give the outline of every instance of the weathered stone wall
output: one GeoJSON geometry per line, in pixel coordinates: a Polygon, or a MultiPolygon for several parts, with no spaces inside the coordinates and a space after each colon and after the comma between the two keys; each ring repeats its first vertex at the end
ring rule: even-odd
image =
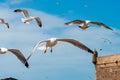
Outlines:
{"type": "Polygon", "coordinates": [[[120,54],[116,54],[114,55],[105,56],[99,57],[97,59],[97,63],[96,61],[95,67],[96,79],[94,80],[120,80],[120,54]]]}

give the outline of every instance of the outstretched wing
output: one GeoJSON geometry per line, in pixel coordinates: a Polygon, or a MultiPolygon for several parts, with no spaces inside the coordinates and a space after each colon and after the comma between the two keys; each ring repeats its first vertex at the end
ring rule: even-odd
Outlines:
{"type": "Polygon", "coordinates": [[[35,17],[35,19],[37,23],[40,27],[42,27],[42,23],[39,17],[35,17]]]}
{"type": "Polygon", "coordinates": [[[0,18],[0,23],[5,24],[5,27],[6,25],[9,29],[9,24],[8,23],[3,20],[5,19],[0,18]]]}
{"type": "Polygon", "coordinates": [[[94,22],[92,21],[89,23],[93,24],[97,24],[95,25],[101,26],[108,29],[112,30],[114,30],[103,23],[99,22],[94,22]]]}
{"type": "Polygon", "coordinates": [[[25,18],[29,17],[28,11],[25,9],[17,9],[13,11],[16,12],[22,12],[24,14],[22,15],[26,17],[25,18]]]}
{"type": "Polygon", "coordinates": [[[10,28],[8,23],[3,23],[8,27],[6,28],[10,28]]]}
{"type": "Polygon", "coordinates": [[[36,49],[41,43],[49,41],[50,40],[46,40],[42,41],[37,42],[37,44],[35,44],[35,45],[27,58],[27,60],[30,58],[36,49]]]}
{"type": "Polygon", "coordinates": [[[22,54],[20,50],[16,49],[9,49],[7,50],[11,52],[15,55],[16,55],[19,60],[27,67],[29,67],[29,65],[26,59],[23,54],[22,54]]]}
{"type": "Polygon", "coordinates": [[[1,80],[19,80],[11,77],[9,77],[7,78],[0,79],[1,80]]]}
{"type": "Polygon", "coordinates": [[[71,21],[64,24],[69,25],[78,24],[85,23],[85,21],[81,20],[75,20],[71,21]]]}
{"type": "Polygon", "coordinates": [[[76,40],[72,39],[62,38],[60,39],[56,39],[59,41],[67,42],[73,44],[73,45],[78,47],[79,48],[84,50],[93,54],[93,51],[86,46],[80,42],[76,40]]]}

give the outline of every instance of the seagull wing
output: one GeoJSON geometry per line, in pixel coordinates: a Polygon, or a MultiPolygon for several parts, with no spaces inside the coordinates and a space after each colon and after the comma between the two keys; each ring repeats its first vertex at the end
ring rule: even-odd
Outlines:
{"type": "Polygon", "coordinates": [[[63,38],[61,39],[56,39],[59,41],[67,42],[73,44],[73,45],[78,47],[79,48],[84,50],[93,54],[93,51],[86,46],[80,42],[76,40],[72,39],[63,38]]]}
{"type": "Polygon", "coordinates": [[[0,79],[1,80],[19,80],[17,79],[10,77],[8,78],[0,79]]]}
{"type": "Polygon", "coordinates": [[[5,23],[4,19],[0,18],[0,22],[3,23],[5,23]]]}
{"type": "Polygon", "coordinates": [[[42,23],[39,17],[36,17],[34,18],[39,26],[42,27],[42,23]]]}
{"type": "Polygon", "coordinates": [[[13,11],[16,12],[22,12],[24,14],[22,15],[26,17],[25,18],[29,17],[28,11],[25,9],[17,9],[13,11]]]}
{"type": "Polygon", "coordinates": [[[27,60],[31,57],[34,52],[39,45],[44,42],[48,42],[50,40],[45,40],[37,42],[37,44],[35,44],[35,45],[27,58],[27,60]]]}
{"type": "Polygon", "coordinates": [[[9,24],[4,21],[4,19],[0,18],[0,23],[5,24],[5,27],[6,25],[9,29],[9,24]]]}
{"type": "Polygon", "coordinates": [[[7,27],[8,28],[9,28],[9,24],[8,23],[4,23],[7,27]]]}
{"type": "Polygon", "coordinates": [[[22,10],[25,17],[29,17],[28,11],[25,9],[22,10]]]}
{"type": "Polygon", "coordinates": [[[112,30],[114,30],[103,23],[99,22],[94,22],[92,21],[89,23],[94,24],[95,24],[103,27],[108,29],[112,30]]]}
{"type": "Polygon", "coordinates": [[[29,67],[29,65],[26,59],[22,53],[21,54],[20,50],[16,49],[9,49],[7,50],[11,52],[15,55],[16,55],[19,60],[27,67],[29,67]]]}
{"type": "Polygon", "coordinates": [[[5,20],[0,18],[0,21],[3,25],[4,23],[6,27],[7,26],[9,29],[9,24],[4,21],[5,20]]]}
{"type": "Polygon", "coordinates": [[[75,20],[71,21],[64,24],[69,25],[78,24],[85,23],[85,21],[81,20],[75,20]]]}

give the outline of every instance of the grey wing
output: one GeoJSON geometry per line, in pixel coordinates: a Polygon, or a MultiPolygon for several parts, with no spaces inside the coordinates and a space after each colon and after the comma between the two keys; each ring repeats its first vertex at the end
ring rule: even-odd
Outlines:
{"type": "Polygon", "coordinates": [[[59,41],[69,42],[69,43],[73,44],[73,45],[78,47],[79,48],[84,50],[93,54],[93,51],[86,46],[80,42],[76,40],[72,39],[63,38],[61,39],[56,39],[59,41]]]}
{"type": "Polygon", "coordinates": [[[49,41],[47,40],[43,40],[45,41],[40,41],[36,43],[29,55],[28,54],[27,60],[29,60],[29,59],[32,55],[36,49],[41,43],[49,41]]]}
{"type": "Polygon", "coordinates": [[[0,18],[0,21],[3,25],[4,23],[6,27],[7,26],[9,29],[9,24],[4,21],[4,19],[0,18]]]}
{"type": "Polygon", "coordinates": [[[29,67],[29,65],[26,59],[23,54],[22,54],[20,50],[16,49],[9,49],[7,50],[11,52],[15,55],[16,55],[19,60],[27,67],[29,67]]]}
{"type": "Polygon", "coordinates": [[[93,22],[93,21],[89,23],[94,24],[95,24],[103,27],[111,30],[114,30],[103,23],[99,22],[93,22]]]}
{"type": "Polygon", "coordinates": [[[74,21],[67,22],[64,24],[69,25],[78,24],[85,23],[85,21],[81,20],[72,20],[74,21]]]}
{"type": "Polygon", "coordinates": [[[24,9],[15,9],[14,12],[24,12],[22,10],[24,9]]]}
{"type": "Polygon", "coordinates": [[[4,19],[0,18],[0,22],[3,23],[5,23],[4,19]]]}
{"type": "Polygon", "coordinates": [[[23,11],[23,13],[26,18],[29,17],[28,11],[25,9],[21,10],[23,11]]]}
{"type": "Polygon", "coordinates": [[[8,23],[5,23],[5,25],[8,27],[6,28],[10,28],[8,23]]]}
{"type": "Polygon", "coordinates": [[[40,27],[42,27],[42,23],[39,17],[35,17],[35,19],[37,23],[40,27]]]}
{"type": "Polygon", "coordinates": [[[16,12],[22,12],[24,14],[22,15],[26,17],[25,18],[29,17],[28,11],[25,9],[17,9],[13,11],[16,12]]]}

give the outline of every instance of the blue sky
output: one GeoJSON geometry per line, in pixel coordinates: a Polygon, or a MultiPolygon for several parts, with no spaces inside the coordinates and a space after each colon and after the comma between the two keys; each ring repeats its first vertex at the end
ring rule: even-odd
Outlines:
{"type": "MultiPolygon", "coordinates": [[[[120,4],[119,6],[120,1],[116,1],[110,0],[112,1],[98,0],[70,0],[69,2],[66,0],[54,0],[50,1],[46,0],[1,0],[0,3],[0,8],[1,14],[0,12],[0,17],[5,19],[10,25],[10,29],[8,29],[1,24],[0,26],[0,30],[1,34],[0,35],[1,39],[0,40],[0,45],[1,47],[12,48],[17,48],[27,57],[33,46],[40,40],[42,40],[47,39],[52,37],[63,38],[72,38],[77,40],[83,43],[88,46],[91,50],[95,49],[99,52],[99,56],[115,54],[116,53],[120,53],[120,41],[119,43],[120,37],[120,22],[119,24],[120,18],[119,16],[120,12],[120,4]],[[76,19],[91,20],[95,21],[99,21],[104,23],[114,29],[114,32],[116,32],[116,34],[109,30],[100,27],[95,25],[93,25],[89,28],[84,31],[75,26],[77,26],[78,25],[67,26],[63,24],[68,21],[74,20],[76,19]],[[22,15],[18,13],[14,13],[13,10],[19,8],[23,8],[27,9],[30,15],[33,16],[38,16],[40,17],[43,24],[43,28],[39,28],[35,22],[33,21],[29,24],[25,24],[21,22],[22,15]],[[110,40],[113,44],[109,44],[109,42],[104,42],[103,38],[110,40]],[[102,49],[102,51],[99,50],[102,49]]],[[[13,54],[0,55],[0,66],[1,64],[0,73],[0,77],[10,77],[8,76],[14,77],[20,80],[38,80],[36,79],[43,80],[93,80],[95,76],[94,75],[94,66],[91,61],[91,54],[88,53],[68,43],[59,42],[53,49],[52,55],[49,51],[45,54],[43,54],[43,51],[36,50],[32,57],[29,59],[30,68],[28,69],[27,70],[13,54]]]]}

